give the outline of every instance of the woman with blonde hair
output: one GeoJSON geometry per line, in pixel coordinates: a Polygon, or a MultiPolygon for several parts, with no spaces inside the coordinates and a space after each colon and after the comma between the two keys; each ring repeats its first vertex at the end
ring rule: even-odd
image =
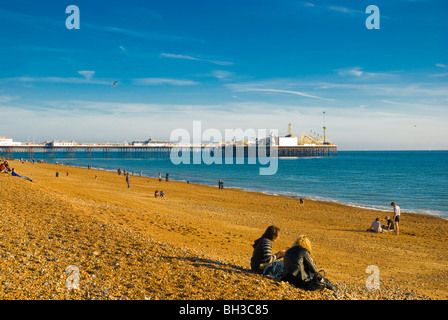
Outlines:
{"type": "Polygon", "coordinates": [[[283,273],[280,280],[288,282],[296,287],[307,290],[314,290],[326,288],[334,290],[333,285],[326,279],[322,277],[316,269],[316,268],[311,257],[312,248],[311,247],[311,243],[308,237],[304,235],[300,235],[296,239],[291,247],[285,252],[283,273]]]}
{"type": "Polygon", "coordinates": [[[297,237],[292,246],[292,247],[299,246],[303,248],[307,249],[310,254],[312,253],[311,244],[311,243],[308,237],[304,235],[301,235],[297,237]]]}

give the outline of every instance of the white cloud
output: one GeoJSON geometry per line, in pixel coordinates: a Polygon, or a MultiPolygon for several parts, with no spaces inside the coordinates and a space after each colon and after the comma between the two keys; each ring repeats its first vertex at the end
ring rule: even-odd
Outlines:
{"type": "Polygon", "coordinates": [[[100,79],[93,79],[95,72],[93,71],[79,71],[77,72],[84,77],[32,77],[24,76],[20,77],[4,78],[0,79],[0,82],[4,81],[9,82],[38,83],[55,83],[78,84],[109,84],[110,80],[100,79]]]}
{"type": "Polygon", "coordinates": [[[288,90],[276,89],[264,88],[260,88],[250,87],[246,85],[230,84],[232,85],[228,85],[231,89],[237,92],[268,92],[281,93],[285,93],[297,95],[304,97],[323,100],[332,101],[334,101],[334,99],[325,98],[309,94],[304,92],[288,90]]]}
{"type": "Polygon", "coordinates": [[[359,10],[355,10],[350,8],[337,6],[330,6],[326,8],[329,10],[339,12],[349,14],[356,14],[365,13],[359,10]]]}
{"type": "Polygon", "coordinates": [[[195,81],[189,80],[184,80],[168,78],[142,78],[140,79],[135,79],[133,80],[133,84],[140,85],[161,85],[165,84],[179,86],[192,85],[196,85],[200,83],[195,81]]]}
{"type": "Polygon", "coordinates": [[[16,100],[20,98],[19,96],[2,95],[0,95],[0,103],[5,103],[10,102],[14,100],[16,100]]]}
{"type": "Polygon", "coordinates": [[[214,60],[197,58],[192,56],[179,54],[161,53],[160,56],[166,58],[182,59],[187,60],[199,61],[206,62],[218,65],[232,65],[233,63],[231,62],[214,60]]]}
{"type": "Polygon", "coordinates": [[[101,25],[101,26],[89,23],[83,22],[81,27],[95,31],[110,33],[120,34],[120,35],[138,38],[149,40],[170,40],[177,41],[179,40],[186,41],[203,42],[203,40],[186,37],[180,36],[174,36],[161,34],[153,32],[133,30],[131,29],[127,29],[116,27],[105,26],[101,25]]]}
{"type": "Polygon", "coordinates": [[[215,70],[211,72],[211,75],[216,78],[222,80],[227,79],[233,75],[235,74],[232,72],[227,71],[223,70],[215,70]]]}
{"type": "Polygon", "coordinates": [[[363,68],[358,67],[354,67],[352,68],[339,69],[335,71],[337,71],[339,75],[344,76],[366,77],[372,78],[375,77],[390,77],[394,75],[390,73],[389,73],[367,72],[361,69],[363,68]]]}
{"type": "Polygon", "coordinates": [[[78,71],[78,73],[85,77],[88,81],[92,80],[95,73],[95,71],[78,71]]]}
{"type": "Polygon", "coordinates": [[[440,77],[444,77],[448,76],[448,73],[441,73],[439,74],[434,74],[429,76],[435,78],[440,77]]]}
{"type": "Polygon", "coordinates": [[[358,67],[354,68],[348,69],[343,69],[338,71],[338,74],[342,76],[346,76],[347,75],[360,77],[361,76],[364,74],[364,71],[363,71],[358,67]]]}

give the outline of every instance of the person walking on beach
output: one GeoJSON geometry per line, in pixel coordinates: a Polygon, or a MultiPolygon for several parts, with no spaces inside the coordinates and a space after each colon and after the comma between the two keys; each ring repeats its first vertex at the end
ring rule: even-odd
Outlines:
{"type": "Polygon", "coordinates": [[[266,230],[263,235],[254,242],[253,247],[254,248],[252,257],[250,262],[252,271],[259,274],[268,275],[272,276],[277,279],[279,278],[283,271],[283,261],[278,261],[284,257],[286,250],[280,251],[275,254],[272,254],[272,244],[278,240],[279,238],[280,229],[278,227],[271,225],[266,230]]]}
{"type": "Polygon", "coordinates": [[[310,239],[304,235],[300,235],[296,239],[291,247],[285,252],[284,259],[284,269],[280,280],[285,281],[299,288],[312,291],[318,289],[327,288],[331,290],[335,290],[334,286],[326,279],[320,276],[319,272],[317,271],[311,256],[312,251],[310,239]]]}
{"type": "Polygon", "coordinates": [[[168,182],[169,173],[167,171],[166,175],[165,179],[166,177],[166,182],[168,182]]]}
{"type": "Polygon", "coordinates": [[[395,225],[394,227],[396,236],[397,235],[399,235],[399,222],[401,213],[401,209],[400,208],[395,202],[391,202],[391,205],[394,209],[394,213],[393,220],[395,225]]]}
{"type": "Polygon", "coordinates": [[[129,173],[127,173],[126,176],[126,180],[128,187],[129,189],[130,187],[130,178],[131,180],[129,173]]]}
{"type": "Polygon", "coordinates": [[[159,181],[160,183],[162,179],[161,172],[159,172],[159,181]]]}

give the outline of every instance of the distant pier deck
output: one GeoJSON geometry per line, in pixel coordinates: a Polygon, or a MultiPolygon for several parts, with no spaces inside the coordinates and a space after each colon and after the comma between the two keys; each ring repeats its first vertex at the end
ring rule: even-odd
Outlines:
{"type": "MultiPolygon", "coordinates": [[[[259,155],[258,148],[264,148],[262,155],[271,156],[271,147],[267,146],[230,145],[212,146],[182,146],[176,145],[158,146],[112,145],[87,145],[65,146],[22,145],[18,146],[0,146],[0,156],[9,158],[46,159],[60,159],[91,158],[169,158],[174,151],[180,154],[184,152],[208,152],[212,155],[217,152],[221,152],[222,157],[229,156],[238,157],[242,156],[247,157],[259,155]]],[[[299,145],[297,146],[276,146],[278,157],[314,157],[337,156],[337,145],[299,145]]]]}

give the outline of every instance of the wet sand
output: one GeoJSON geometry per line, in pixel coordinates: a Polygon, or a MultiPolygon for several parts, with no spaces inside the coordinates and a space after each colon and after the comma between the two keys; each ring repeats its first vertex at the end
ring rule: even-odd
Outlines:
{"type": "Polygon", "coordinates": [[[266,299],[270,300],[359,299],[448,299],[448,250],[446,244],[448,233],[448,221],[441,218],[406,212],[406,208],[402,208],[399,237],[390,232],[376,235],[365,231],[377,216],[385,224],[384,217],[392,212],[383,212],[306,199],[302,206],[297,199],[186,183],[133,176],[128,189],[124,176],[116,173],[50,164],[34,164],[9,161],[19,174],[32,178],[33,182],[0,173],[1,196],[0,201],[0,299],[197,299],[266,299]],[[299,234],[307,234],[313,245],[313,258],[318,269],[325,269],[328,278],[336,287],[338,291],[307,292],[248,271],[253,242],[271,223],[281,228],[280,239],[273,245],[274,252],[289,247],[299,234]],[[379,269],[379,289],[368,289],[365,282],[371,274],[366,272],[366,268],[373,265],[379,269]],[[164,190],[166,198],[154,198],[154,190],[164,190]]]}

